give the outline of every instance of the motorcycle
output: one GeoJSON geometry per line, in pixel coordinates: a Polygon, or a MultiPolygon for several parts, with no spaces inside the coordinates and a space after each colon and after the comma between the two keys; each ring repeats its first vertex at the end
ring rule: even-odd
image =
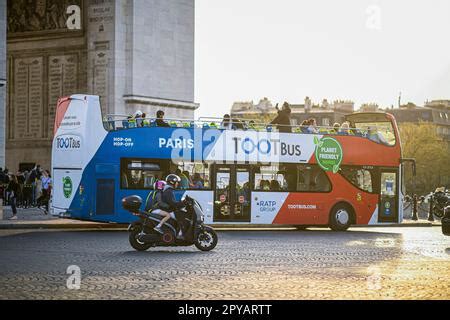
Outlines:
{"type": "Polygon", "coordinates": [[[450,205],[448,205],[444,210],[444,216],[441,221],[442,233],[445,235],[450,236],[450,205]]]}
{"type": "Polygon", "coordinates": [[[140,219],[130,224],[128,228],[130,245],[136,250],[141,251],[145,251],[151,247],[162,246],[190,246],[194,244],[200,251],[210,251],[216,247],[218,240],[217,235],[213,228],[204,225],[204,214],[201,205],[193,198],[187,196],[182,200],[186,206],[181,209],[165,223],[161,226],[162,234],[153,229],[160,221],[163,217],[157,213],[158,209],[148,212],[141,210],[142,200],[139,196],[129,196],[122,199],[122,207],[140,219]],[[180,227],[183,231],[183,239],[178,238],[180,227]]]}
{"type": "Polygon", "coordinates": [[[450,205],[450,194],[449,194],[440,188],[434,192],[433,195],[433,213],[436,217],[440,218],[444,217],[445,213],[445,208],[450,205]]]}

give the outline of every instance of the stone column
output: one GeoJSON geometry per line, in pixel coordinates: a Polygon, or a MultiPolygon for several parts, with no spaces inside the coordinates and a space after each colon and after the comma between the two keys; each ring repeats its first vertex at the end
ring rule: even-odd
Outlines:
{"type": "Polygon", "coordinates": [[[92,94],[99,95],[103,114],[114,112],[113,108],[114,102],[113,96],[114,70],[114,61],[115,5],[115,0],[89,0],[87,10],[87,42],[88,60],[87,67],[88,93],[92,94]]]}

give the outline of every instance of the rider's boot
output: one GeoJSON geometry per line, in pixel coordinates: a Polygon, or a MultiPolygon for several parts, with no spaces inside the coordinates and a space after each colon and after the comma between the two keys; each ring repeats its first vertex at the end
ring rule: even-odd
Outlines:
{"type": "Polygon", "coordinates": [[[158,232],[158,233],[163,234],[164,233],[162,229],[161,230],[161,226],[158,225],[156,226],[152,229],[158,232]]]}

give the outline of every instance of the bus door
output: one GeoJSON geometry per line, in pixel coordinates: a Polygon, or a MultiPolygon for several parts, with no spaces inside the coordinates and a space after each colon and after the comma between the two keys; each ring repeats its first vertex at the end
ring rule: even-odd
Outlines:
{"type": "Polygon", "coordinates": [[[398,169],[388,168],[390,169],[380,169],[380,197],[378,218],[378,222],[398,222],[398,202],[399,192],[398,173],[398,169]]]}
{"type": "Polygon", "coordinates": [[[113,177],[119,175],[119,166],[110,164],[97,164],[95,168],[95,173],[96,177],[95,182],[95,201],[92,203],[91,212],[95,213],[95,215],[113,215],[116,213],[115,208],[115,202],[116,179],[113,177]]]}
{"type": "Polygon", "coordinates": [[[232,165],[216,165],[214,171],[214,222],[250,222],[250,215],[251,191],[250,177],[251,177],[249,168],[232,165]]]}

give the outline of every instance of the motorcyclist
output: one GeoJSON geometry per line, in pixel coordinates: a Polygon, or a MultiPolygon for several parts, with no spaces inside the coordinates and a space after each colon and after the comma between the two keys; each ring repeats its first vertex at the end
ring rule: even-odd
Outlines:
{"type": "MultiPolygon", "coordinates": [[[[166,182],[161,180],[154,183],[154,190],[152,194],[152,207],[148,209],[156,212],[156,210],[158,210],[158,214],[162,216],[163,216],[163,218],[158,225],[154,227],[154,230],[162,234],[164,233],[162,229],[161,228],[164,223],[168,221],[171,217],[170,213],[166,211],[166,210],[170,209],[168,205],[162,201],[162,193],[166,184],[166,182]]],[[[150,193],[149,196],[150,198],[150,193]]],[[[148,198],[147,201],[148,203],[148,198]]]]}
{"type": "Polygon", "coordinates": [[[168,212],[174,212],[178,222],[180,228],[179,232],[177,236],[178,239],[183,239],[184,237],[183,232],[184,234],[184,223],[183,218],[180,214],[178,210],[186,206],[183,201],[177,201],[174,194],[174,189],[178,188],[181,182],[181,178],[177,175],[173,174],[169,174],[166,178],[166,184],[163,191],[161,200],[168,205],[168,212]]]}

